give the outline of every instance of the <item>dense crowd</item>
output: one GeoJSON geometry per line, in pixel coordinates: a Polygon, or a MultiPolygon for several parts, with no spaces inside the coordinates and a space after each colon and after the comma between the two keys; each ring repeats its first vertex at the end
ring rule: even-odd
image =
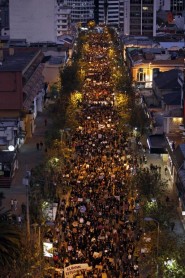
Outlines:
{"type": "Polygon", "coordinates": [[[68,185],[72,188],[68,200],[65,199],[61,200],[55,231],[47,234],[48,240],[53,241],[55,249],[54,258],[55,267],[64,268],[70,265],[88,263],[88,268],[75,274],[74,277],[108,277],[129,278],[140,277],[139,272],[138,255],[136,251],[136,243],[140,238],[142,231],[139,227],[136,215],[139,202],[137,194],[132,192],[130,188],[130,176],[135,173],[140,163],[133,150],[130,139],[123,130],[121,133],[117,128],[119,121],[119,116],[114,105],[114,84],[111,83],[111,64],[108,57],[109,45],[107,32],[89,34],[89,46],[84,55],[84,60],[87,64],[89,68],[86,73],[83,89],[82,112],[80,119],[80,124],[76,131],[71,138],[71,143],[75,151],[69,163],[66,164],[62,183],[68,185]]]}

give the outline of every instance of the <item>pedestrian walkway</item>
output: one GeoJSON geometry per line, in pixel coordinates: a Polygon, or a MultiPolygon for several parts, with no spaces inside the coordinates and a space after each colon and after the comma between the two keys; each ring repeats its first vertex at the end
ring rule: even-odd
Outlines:
{"type": "Polygon", "coordinates": [[[173,219],[173,220],[175,224],[173,232],[177,234],[178,235],[184,235],[185,233],[185,226],[180,216],[178,206],[178,197],[176,188],[171,178],[169,171],[165,171],[165,167],[166,165],[159,154],[153,154],[147,153],[145,154],[147,159],[146,167],[150,167],[150,164],[156,165],[159,167],[161,167],[161,176],[162,180],[167,181],[167,187],[166,194],[174,205],[174,211],[176,208],[177,212],[176,215],[177,215],[176,219],[173,219]]]}
{"type": "Polygon", "coordinates": [[[27,171],[29,171],[37,165],[43,161],[45,153],[45,148],[44,143],[45,137],[45,133],[50,127],[52,123],[51,119],[49,117],[49,113],[47,109],[46,108],[43,112],[39,112],[35,121],[35,131],[32,137],[27,139],[24,145],[22,145],[20,149],[18,154],[18,158],[19,168],[14,175],[11,187],[6,189],[1,189],[0,191],[4,193],[5,198],[2,202],[2,206],[6,209],[11,209],[11,200],[16,199],[18,203],[17,205],[17,209],[14,214],[18,215],[21,214],[21,205],[22,203],[26,204],[26,187],[23,183],[23,178],[27,175],[27,171]],[[37,144],[39,144],[39,149],[37,148],[37,144]],[[43,147],[42,145],[43,142],[43,147]]]}

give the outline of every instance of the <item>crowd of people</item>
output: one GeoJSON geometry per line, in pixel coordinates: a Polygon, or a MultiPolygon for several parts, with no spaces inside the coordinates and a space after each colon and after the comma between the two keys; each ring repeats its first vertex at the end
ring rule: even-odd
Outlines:
{"type": "Polygon", "coordinates": [[[54,261],[56,268],[64,269],[63,276],[65,273],[65,268],[71,265],[82,264],[89,265],[86,269],[79,270],[72,276],[66,277],[92,277],[131,278],[140,277],[139,268],[138,255],[136,251],[136,245],[142,234],[136,215],[139,202],[137,192],[132,192],[130,186],[130,177],[137,169],[139,162],[132,148],[130,139],[124,130],[120,132],[117,128],[119,121],[119,116],[114,105],[114,85],[110,78],[111,76],[111,62],[109,58],[109,35],[105,30],[101,33],[91,32],[88,38],[89,46],[84,53],[84,60],[87,65],[86,75],[83,88],[82,113],[80,119],[80,124],[70,141],[76,151],[70,161],[70,165],[66,165],[63,182],[67,183],[71,187],[70,198],[61,200],[58,217],[56,223],[55,232],[47,235],[54,245],[54,261]]]}

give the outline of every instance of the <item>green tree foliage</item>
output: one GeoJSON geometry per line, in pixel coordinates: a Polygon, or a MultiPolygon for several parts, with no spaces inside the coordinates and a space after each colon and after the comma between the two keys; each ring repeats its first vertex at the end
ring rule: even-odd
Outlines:
{"type": "Polygon", "coordinates": [[[81,106],[80,106],[82,99],[82,94],[78,92],[74,92],[73,94],[72,92],[70,99],[68,107],[66,113],[67,113],[66,126],[66,127],[70,127],[71,131],[74,131],[79,125],[78,119],[80,119],[80,110],[81,106]]]}
{"type": "Polygon", "coordinates": [[[167,184],[167,182],[163,181],[161,178],[160,174],[156,171],[151,171],[143,169],[139,169],[141,170],[137,172],[136,175],[133,176],[132,181],[135,184],[138,189],[140,193],[146,200],[151,201],[151,198],[156,198],[161,197],[162,191],[163,193],[166,188],[167,184]]]}
{"type": "Polygon", "coordinates": [[[60,75],[61,83],[61,91],[62,95],[68,95],[74,91],[76,90],[80,90],[81,88],[81,84],[79,76],[79,72],[78,63],[76,63],[76,62],[69,66],[66,66],[63,71],[62,71],[60,75]]]}
{"type": "Polygon", "coordinates": [[[87,34],[83,31],[82,30],[79,34],[79,35],[77,39],[76,47],[73,53],[73,60],[76,61],[74,62],[79,61],[79,59],[81,59],[83,51],[83,46],[87,39],[87,34]]]}
{"type": "Polygon", "coordinates": [[[161,224],[159,225],[163,225],[164,228],[166,228],[170,227],[170,224],[173,219],[174,215],[174,208],[173,206],[169,206],[166,202],[154,199],[151,199],[151,201],[147,201],[144,205],[143,207],[143,211],[144,217],[152,217],[150,218],[155,219],[161,224]]]}
{"type": "Polygon", "coordinates": [[[15,260],[19,257],[20,251],[21,241],[21,237],[20,233],[17,228],[7,223],[0,222],[0,267],[11,266],[15,260]]]}
{"type": "Polygon", "coordinates": [[[149,124],[149,120],[145,112],[141,106],[134,105],[131,112],[129,124],[130,124],[132,128],[138,127],[137,128],[137,130],[141,133],[139,134],[144,134],[146,131],[149,124]]]}

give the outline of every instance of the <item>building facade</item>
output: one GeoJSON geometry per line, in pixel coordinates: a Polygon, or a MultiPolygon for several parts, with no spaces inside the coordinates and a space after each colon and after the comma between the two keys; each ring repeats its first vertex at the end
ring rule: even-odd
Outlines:
{"type": "Polygon", "coordinates": [[[66,6],[65,2],[54,0],[32,0],[28,1],[20,0],[10,0],[9,6],[10,20],[10,40],[26,40],[27,44],[37,43],[40,44],[44,44],[60,43],[57,38],[65,34],[70,34],[71,30],[71,10],[70,6],[66,6]]]}
{"type": "Polygon", "coordinates": [[[15,49],[11,48],[9,49],[1,49],[0,54],[0,94],[1,98],[0,105],[0,120],[1,118],[0,127],[0,187],[10,187],[12,178],[15,171],[18,167],[16,156],[18,148],[23,144],[26,138],[31,137],[34,132],[35,126],[35,120],[38,111],[42,111],[44,99],[44,85],[42,72],[43,68],[42,59],[43,61],[43,54],[40,50],[31,48],[19,48],[15,49]]]}
{"type": "Polygon", "coordinates": [[[56,27],[57,35],[56,33],[57,38],[65,34],[70,34],[71,26],[71,8],[62,4],[58,4],[60,5],[57,5],[55,9],[56,9],[56,27]]]}
{"type": "Polygon", "coordinates": [[[0,29],[9,30],[9,5],[8,1],[1,1],[0,4],[0,29]]]}
{"type": "Polygon", "coordinates": [[[86,23],[91,20],[94,20],[94,0],[64,0],[63,3],[67,5],[71,10],[71,19],[72,23],[86,23]]]}
{"type": "MultiPolygon", "coordinates": [[[[0,118],[11,119],[16,119],[17,125],[11,128],[17,128],[17,135],[12,130],[12,132],[16,137],[16,139],[20,138],[31,137],[35,127],[34,122],[38,111],[42,112],[43,100],[43,93],[44,81],[42,73],[43,69],[43,64],[41,63],[44,56],[41,50],[29,48],[24,48],[14,49],[10,48],[8,53],[2,50],[1,53],[0,81],[1,85],[0,90],[1,99],[0,106],[0,118]]],[[[6,139],[6,143],[3,149],[11,143],[7,137],[6,139]]],[[[20,140],[16,142],[14,138],[10,139],[15,141],[14,146],[21,144],[20,140]]]]}
{"type": "Polygon", "coordinates": [[[132,35],[149,36],[151,37],[156,35],[156,16],[157,2],[153,0],[95,0],[95,18],[97,23],[104,24],[111,26],[117,27],[121,31],[123,31],[124,35],[132,35]]]}
{"type": "Polygon", "coordinates": [[[127,35],[134,35],[147,36],[151,37],[156,35],[156,1],[152,0],[127,0],[129,1],[124,1],[124,34],[127,35]]]}
{"type": "Polygon", "coordinates": [[[124,4],[124,0],[99,0],[96,4],[98,8],[98,22],[101,24],[105,24],[109,26],[113,26],[121,29],[123,28],[123,24],[124,10],[123,12],[124,4]]]}
{"type": "Polygon", "coordinates": [[[55,10],[56,0],[39,0],[41,1],[33,0],[28,1],[20,0],[10,0],[9,4],[10,24],[10,39],[26,39],[28,43],[43,42],[56,42],[55,18],[55,10]]]}

